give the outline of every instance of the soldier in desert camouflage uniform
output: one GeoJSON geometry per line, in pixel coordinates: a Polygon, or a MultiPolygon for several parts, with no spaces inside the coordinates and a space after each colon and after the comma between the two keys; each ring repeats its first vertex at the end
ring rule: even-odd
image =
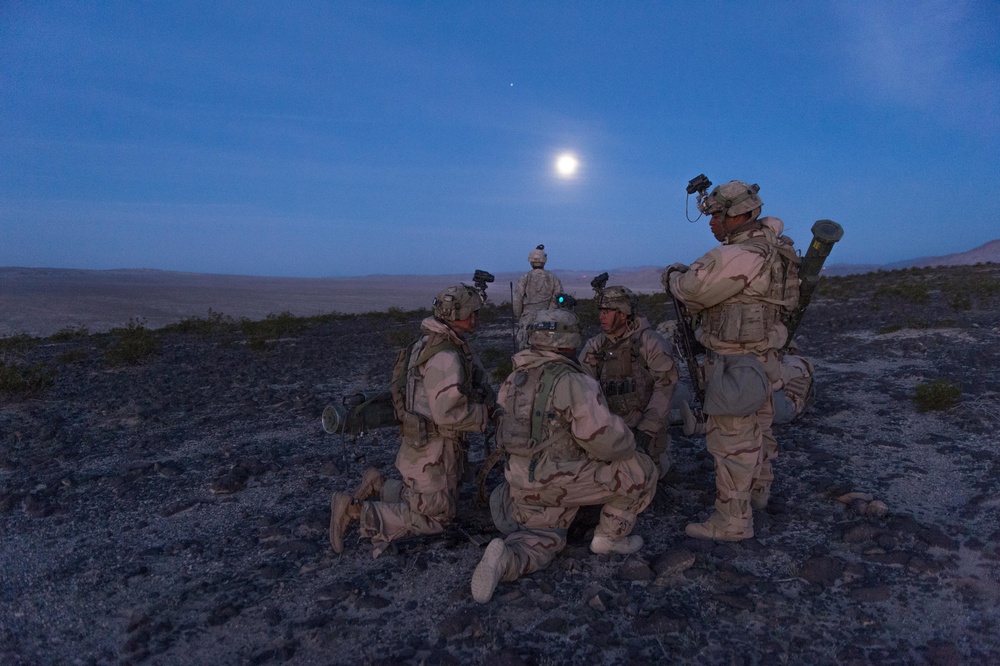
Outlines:
{"type": "Polygon", "coordinates": [[[478,603],[488,602],[500,580],[509,581],[547,567],[566,544],[567,531],[580,506],[604,505],[590,547],[594,553],[634,553],[642,547],[642,537],[631,534],[638,516],[651,502],[658,481],[655,467],[649,456],[636,450],[632,433],[625,422],[608,410],[597,382],[574,359],[581,338],[577,317],[567,310],[549,310],[539,313],[530,335],[531,348],[513,356],[514,369],[500,389],[497,406],[502,409],[496,442],[506,453],[505,482],[496,488],[489,499],[496,524],[508,536],[492,540],[471,578],[472,595],[478,603]]]}
{"type": "Polygon", "coordinates": [[[353,497],[343,493],[334,493],[331,502],[330,540],[336,553],[342,553],[344,534],[351,521],[359,520],[361,536],[370,538],[374,546],[373,556],[377,557],[392,541],[413,535],[439,533],[453,520],[457,510],[458,487],[462,472],[466,433],[484,431],[495,398],[478,358],[474,356],[464,337],[475,330],[482,299],[477,290],[464,284],[441,291],[434,300],[433,315],[421,322],[422,336],[410,349],[405,370],[405,393],[400,445],[395,464],[402,477],[401,481],[385,481],[377,469],[369,468],[353,497]],[[365,501],[380,493],[382,501],[365,501]]]}
{"type": "Polygon", "coordinates": [[[677,263],[665,269],[663,283],[686,307],[695,320],[697,338],[709,350],[704,370],[707,383],[705,403],[707,447],[715,461],[717,495],[714,512],[706,522],[689,524],[685,533],[696,538],[735,541],[753,537],[752,510],[766,507],[773,479],[772,462],[777,454],[777,443],[772,433],[773,406],[771,385],[780,379],[780,349],[787,343],[787,330],[780,316],[797,305],[797,284],[786,284],[786,261],[795,260],[791,240],[781,235],[784,223],[773,217],[759,218],[762,205],[756,186],[735,180],[715,188],[705,200],[702,212],[711,216],[710,228],[721,244],[688,267],[677,263]]]}
{"type": "Polygon", "coordinates": [[[657,464],[661,479],[671,467],[669,427],[671,404],[678,377],[670,345],[645,319],[637,314],[638,298],[624,286],[610,286],[600,289],[598,297],[599,318],[602,332],[586,342],[579,358],[581,363],[599,382],[612,412],[622,417],[633,431],[638,449],[647,452],[657,464]]]}
{"type": "Polygon", "coordinates": [[[528,336],[530,327],[538,312],[557,306],[557,295],[562,292],[561,280],[551,272],[543,269],[548,259],[543,245],[539,245],[529,253],[528,260],[532,268],[531,271],[522,275],[514,288],[512,307],[514,317],[519,321],[516,334],[518,351],[528,348],[528,336]]]}

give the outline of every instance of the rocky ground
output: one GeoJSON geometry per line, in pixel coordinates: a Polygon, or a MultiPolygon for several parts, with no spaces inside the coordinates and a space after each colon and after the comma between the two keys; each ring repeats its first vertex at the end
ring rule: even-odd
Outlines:
{"type": "MultiPolygon", "coordinates": [[[[686,539],[683,525],[706,515],[714,493],[712,466],[701,439],[675,434],[676,469],[661,483],[656,502],[638,521],[647,545],[637,556],[594,556],[587,550],[587,515],[551,569],[499,587],[491,603],[478,606],[469,595],[469,578],[491,533],[487,513],[473,502],[473,484],[465,485],[460,519],[444,536],[407,541],[375,560],[351,532],[344,555],[333,555],[328,542],[329,496],[334,490],[351,490],[369,464],[391,473],[398,436],[389,428],[355,438],[327,435],[319,428],[322,408],[358,391],[385,390],[395,350],[416,328],[420,312],[270,321],[255,327],[211,317],[152,332],[135,327],[98,335],[68,330],[47,339],[0,339],[0,664],[137,664],[656,663],[1000,663],[1000,318],[1000,266],[985,266],[837,277],[822,284],[802,327],[801,339],[818,370],[817,400],[802,419],[776,431],[782,448],[771,505],[756,516],[756,538],[733,545],[686,539]],[[937,379],[962,388],[957,406],[921,412],[913,397],[937,379]]],[[[474,342],[491,370],[502,365],[509,351],[510,318],[495,310],[474,342]]],[[[653,319],[663,319],[663,306],[645,301],[653,319]]]]}

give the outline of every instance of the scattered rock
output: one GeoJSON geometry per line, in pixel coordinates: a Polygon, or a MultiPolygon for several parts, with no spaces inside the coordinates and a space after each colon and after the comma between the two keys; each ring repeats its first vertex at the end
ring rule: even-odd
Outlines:
{"type": "Polygon", "coordinates": [[[810,583],[826,586],[832,585],[842,574],[844,570],[844,563],[840,560],[834,557],[826,556],[820,556],[811,558],[803,563],[799,573],[800,577],[810,583]]]}
{"type": "Polygon", "coordinates": [[[872,585],[874,586],[857,587],[850,590],[849,595],[852,599],[859,602],[868,603],[882,602],[890,599],[891,595],[891,588],[886,585],[872,585]]]}

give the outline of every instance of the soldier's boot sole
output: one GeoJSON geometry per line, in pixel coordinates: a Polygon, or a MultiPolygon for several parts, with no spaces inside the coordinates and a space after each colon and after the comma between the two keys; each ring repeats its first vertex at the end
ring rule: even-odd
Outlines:
{"type": "Polygon", "coordinates": [[[717,541],[724,541],[735,542],[751,538],[755,535],[752,528],[741,530],[726,530],[719,526],[711,520],[701,523],[696,523],[688,524],[685,529],[686,535],[694,538],[717,541]]]}
{"type": "Polygon", "coordinates": [[[365,471],[361,481],[358,487],[353,494],[354,499],[358,501],[364,501],[381,494],[385,480],[381,473],[375,468],[368,468],[365,471]]]}
{"type": "Polygon", "coordinates": [[[344,534],[351,521],[350,510],[352,502],[352,497],[344,493],[337,492],[332,495],[331,502],[330,535],[330,541],[332,549],[339,554],[343,552],[344,546],[344,534]]]}
{"type": "Polygon", "coordinates": [[[495,590],[501,579],[506,563],[506,546],[503,539],[494,538],[487,547],[480,562],[475,569],[471,582],[471,592],[474,600],[479,603],[486,603],[491,600],[495,590]]]}
{"type": "Polygon", "coordinates": [[[632,535],[617,539],[611,539],[607,537],[594,535],[589,549],[596,554],[632,554],[640,550],[644,543],[642,537],[638,535],[632,535]]]}

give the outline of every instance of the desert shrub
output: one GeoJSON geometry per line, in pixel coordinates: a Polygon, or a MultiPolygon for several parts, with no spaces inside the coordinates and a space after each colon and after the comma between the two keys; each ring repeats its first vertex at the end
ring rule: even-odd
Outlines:
{"type": "Polygon", "coordinates": [[[499,384],[503,382],[512,371],[513,367],[512,359],[506,356],[498,361],[496,367],[491,374],[491,377],[494,383],[499,384]]]}
{"type": "Polygon", "coordinates": [[[67,342],[87,337],[89,333],[88,329],[82,325],[72,327],[66,327],[51,335],[48,339],[52,342],[67,342]]]}
{"type": "Polygon", "coordinates": [[[390,318],[399,323],[404,323],[408,320],[408,316],[406,312],[401,307],[393,306],[389,307],[386,313],[390,318]]]}
{"type": "Polygon", "coordinates": [[[914,400],[920,412],[933,411],[941,411],[949,409],[957,405],[963,389],[959,384],[944,379],[940,379],[916,386],[914,400]]]}
{"type": "Polygon", "coordinates": [[[498,318],[501,308],[492,302],[487,302],[478,312],[478,318],[481,323],[492,323],[498,318]]]}
{"type": "Polygon", "coordinates": [[[86,358],[86,352],[81,349],[73,349],[62,354],[57,358],[57,362],[64,365],[75,363],[81,361],[86,358]]]}
{"type": "Polygon", "coordinates": [[[146,328],[144,321],[130,319],[124,328],[113,328],[109,333],[117,338],[117,343],[106,352],[105,357],[108,363],[112,365],[134,365],[142,363],[158,351],[158,342],[155,334],[146,328]]]}
{"type": "Polygon", "coordinates": [[[415,328],[407,327],[389,330],[385,332],[384,336],[387,343],[390,347],[398,349],[406,346],[413,342],[417,336],[417,332],[415,328]]]}
{"type": "Polygon", "coordinates": [[[195,316],[183,318],[178,322],[165,326],[162,330],[166,332],[174,332],[188,334],[206,335],[234,329],[237,325],[233,318],[209,308],[207,317],[199,317],[195,316]]]}
{"type": "Polygon", "coordinates": [[[949,304],[953,309],[961,311],[972,309],[972,301],[968,294],[964,292],[958,292],[953,294],[949,300],[949,304]]]}
{"type": "Polygon", "coordinates": [[[285,336],[300,333],[306,326],[306,321],[286,311],[279,314],[268,314],[264,320],[252,321],[243,318],[240,323],[243,333],[248,336],[247,346],[252,349],[260,350],[265,349],[269,340],[275,340],[285,336]]]}
{"type": "Polygon", "coordinates": [[[21,367],[11,364],[0,362],[0,395],[9,395],[22,394],[31,395],[39,393],[51,386],[54,381],[54,375],[45,364],[41,363],[25,367],[21,367]]]}
{"type": "Polygon", "coordinates": [[[922,282],[917,283],[906,283],[894,285],[888,285],[880,286],[874,293],[874,297],[896,297],[901,299],[919,304],[925,304],[929,302],[930,298],[930,294],[928,286],[922,282]]]}
{"type": "Polygon", "coordinates": [[[22,333],[16,335],[0,338],[0,352],[24,353],[38,345],[39,339],[26,334],[22,333]]]}

